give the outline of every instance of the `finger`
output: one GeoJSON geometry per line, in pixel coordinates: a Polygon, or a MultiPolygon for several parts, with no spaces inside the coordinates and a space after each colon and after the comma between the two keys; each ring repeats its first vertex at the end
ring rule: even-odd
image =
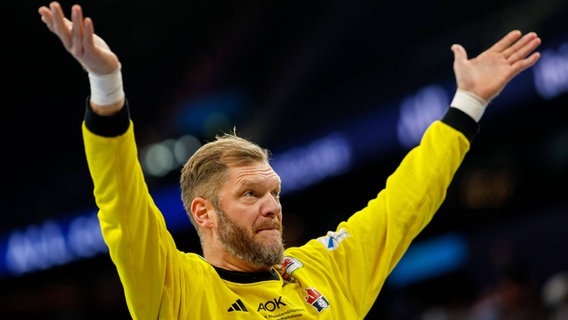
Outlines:
{"type": "MultiPolygon", "coordinates": [[[[73,5],[72,8],[72,37],[73,44],[75,44],[74,50],[82,50],[83,40],[83,17],[81,7],[78,5],[73,5]]],[[[79,53],[78,51],[74,53],[79,53]]]]}
{"type": "Polygon", "coordinates": [[[500,40],[488,49],[488,51],[491,51],[502,52],[505,50],[521,37],[522,33],[518,30],[514,30],[512,31],[511,31],[500,40]]]}
{"type": "Polygon", "coordinates": [[[51,18],[52,16],[51,23],[51,30],[60,38],[63,43],[65,48],[69,48],[71,44],[70,31],[66,21],[67,20],[64,16],[63,12],[60,5],[56,2],[52,2],[50,4],[51,18]]]}
{"type": "Polygon", "coordinates": [[[516,62],[517,60],[525,58],[531,52],[539,46],[541,42],[541,39],[533,31],[523,37],[512,46],[503,52],[504,56],[512,63],[516,62]]]}
{"type": "Polygon", "coordinates": [[[467,53],[463,47],[464,46],[462,46],[458,44],[455,44],[451,46],[451,50],[453,51],[454,57],[454,62],[463,61],[467,60],[467,53]]]}
{"type": "Polygon", "coordinates": [[[83,26],[83,46],[86,50],[93,51],[94,49],[94,27],[92,19],[88,18],[88,17],[84,19],[83,26]]]}
{"type": "Polygon", "coordinates": [[[41,15],[41,19],[47,26],[51,31],[52,29],[53,18],[49,8],[45,6],[43,6],[38,9],[38,13],[41,15]]]}
{"type": "Polygon", "coordinates": [[[55,29],[56,33],[61,33],[61,32],[66,26],[64,22],[65,18],[61,6],[56,2],[52,2],[49,7],[52,19],[54,29],[55,29]]]}
{"type": "Polygon", "coordinates": [[[517,61],[511,65],[513,76],[515,76],[524,70],[532,66],[538,61],[540,57],[540,53],[538,52],[534,52],[528,57],[524,59],[517,61]]]}

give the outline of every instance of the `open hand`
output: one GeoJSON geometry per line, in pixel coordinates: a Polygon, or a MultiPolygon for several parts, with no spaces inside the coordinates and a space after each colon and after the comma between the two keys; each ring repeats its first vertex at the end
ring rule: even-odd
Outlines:
{"type": "Polygon", "coordinates": [[[467,54],[465,50],[461,45],[457,44],[452,45],[451,49],[454,54],[454,62],[453,66],[458,88],[475,94],[488,101],[497,96],[509,81],[522,71],[534,65],[540,57],[540,52],[533,52],[541,43],[541,39],[533,32],[527,33],[521,38],[522,33],[518,30],[513,30],[506,35],[491,47],[476,57],[468,60],[467,54]]]}
{"type": "Polygon", "coordinates": [[[46,24],[50,31],[57,35],[62,42],[66,50],[88,71],[97,74],[108,74],[120,68],[120,63],[117,56],[112,52],[104,40],[95,34],[92,19],[87,17],[83,18],[82,8],[76,4],[71,7],[71,21],[65,17],[60,4],[54,1],[50,3],[49,7],[43,6],[37,9],[41,16],[42,21],[46,24]]]}

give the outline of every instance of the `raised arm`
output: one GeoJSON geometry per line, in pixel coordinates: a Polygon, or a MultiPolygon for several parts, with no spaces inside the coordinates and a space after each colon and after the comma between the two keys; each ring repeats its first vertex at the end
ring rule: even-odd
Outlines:
{"type": "Polygon", "coordinates": [[[94,26],[91,18],[83,16],[82,8],[76,4],[71,7],[71,20],[66,18],[60,4],[54,1],[47,6],[41,6],[38,10],[42,20],[48,28],[52,32],[60,39],[66,49],[85,69],[88,73],[91,86],[91,100],[90,104],[94,111],[102,115],[110,115],[121,109],[124,104],[124,96],[120,69],[121,65],[119,59],[111,50],[104,40],[94,33],[94,26]]]}

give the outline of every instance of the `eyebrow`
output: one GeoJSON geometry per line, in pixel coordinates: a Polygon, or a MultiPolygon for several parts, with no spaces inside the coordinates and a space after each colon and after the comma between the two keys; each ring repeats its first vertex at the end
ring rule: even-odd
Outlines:
{"type": "Polygon", "coordinates": [[[281,185],[281,180],[277,177],[273,179],[272,178],[268,179],[254,178],[245,178],[237,182],[238,189],[239,188],[243,188],[260,185],[267,186],[272,186],[274,181],[275,183],[276,181],[276,186],[279,190],[281,185]]]}

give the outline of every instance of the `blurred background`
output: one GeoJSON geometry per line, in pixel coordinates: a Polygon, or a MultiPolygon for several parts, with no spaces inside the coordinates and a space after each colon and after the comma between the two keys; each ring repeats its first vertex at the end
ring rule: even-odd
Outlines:
{"type": "MultiPolygon", "coordinates": [[[[200,252],[199,241],[179,201],[178,179],[180,166],[196,147],[230,128],[272,150],[275,170],[282,176],[285,238],[288,245],[299,245],[330,230],[373,198],[409,149],[417,144],[427,125],[445,111],[455,92],[450,45],[460,42],[473,58],[511,30],[536,31],[542,37],[541,59],[533,68],[522,73],[491,103],[482,120],[481,130],[449,190],[447,198],[432,222],[418,237],[392,274],[367,318],[376,319],[567,319],[568,289],[568,122],[565,115],[568,102],[568,3],[559,0],[479,1],[463,4],[440,0],[424,2],[332,1],[285,2],[100,0],[96,1],[61,1],[67,15],[73,2],[83,5],[85,15],[94,18],[95,30],[122,60],[124,85],[136,126],[140,155],[149,186],[181,250],[200,252]]],[[[122,288],[98,229],[90,177],[84,156],[80,127],[89,88],[86,74],[41,21],[36,9],[49,3],[36,0],[9,2],[2,20],[4,95],[2,221],[0,228],[0,319],[129,319],[122,288]]]]}

